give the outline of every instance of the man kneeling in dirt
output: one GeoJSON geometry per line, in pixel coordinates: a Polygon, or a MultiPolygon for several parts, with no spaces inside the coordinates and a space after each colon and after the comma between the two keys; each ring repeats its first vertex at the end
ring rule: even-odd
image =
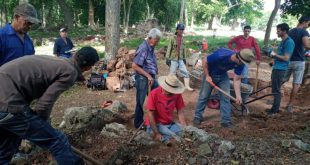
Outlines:
{"type": "Polygon", "coordinates": [[[186,126],[186,123],[183,110],[185,106],[181,93],[183,93],[185,89],[183,83],[179,81],[175,75],[170,75],[164,76],[159,77],[158,82],[160,87],[156,88],[157,89],[152,90],[147,100],[147,106],[148,112],[145,120],[145,124],[147,127],[147,132],[153,135],[156,140],[158,140],[167,145],[171,145],[171,142],[175,140],[180,141],[180,137],[182,133],[182,127],[186,126]],[[173,112],[176,108],[178,115],[180,124],[173,122],[173,112]]]}
{"type": "Polygon", "coordinates": [[[97,52],[93,47],[84,47],[77,52],[75,56],[70,59],[62,59],[50,56],[25,56],[5,64],[0,69],[0,136],[0,164],[9,164],[12,157],[17,151],[22,139],[26,139],[41,147],[49,150],[56,160],[59,165],[64,165],[83,164],[83,160],[75,155],[73,153],[67,137],[59,131],[53,128],[48,120],[53,106],[59,95],[73,85],[75,81],[84,80],[82,72],[90,69],[99,59],[97,52]],[[37,98],[37,103],[33,109],[30,108],[30,103],[37,98]]]}

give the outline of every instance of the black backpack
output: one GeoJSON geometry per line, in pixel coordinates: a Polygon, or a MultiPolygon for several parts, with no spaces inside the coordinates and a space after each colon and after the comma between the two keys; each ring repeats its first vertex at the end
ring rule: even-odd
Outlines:
{"type": "Polygon", "coordinates": [[[105,84],[106,80],[102,77],[104,76],[94,73],[92,73],[87,83],[87,87],[92,89],[93,90],[101,90],[105,89],[105,84]]]}

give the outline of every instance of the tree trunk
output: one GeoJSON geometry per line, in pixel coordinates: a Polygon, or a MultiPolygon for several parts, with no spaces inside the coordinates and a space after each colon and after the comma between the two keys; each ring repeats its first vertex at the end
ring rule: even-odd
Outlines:
{"type": "Polygon", "coordinates": [[[212,30],[213,28],[213,24],[215,16],[213,15],[212,14],[211,18],[208,23],[208,30],[212,30]]]}
{"type": "Polygon", "coordinates": [[[123,0],[123,14],[124,12],[123,21],[123,28],[125,28],[126,24],[126,17],[127,19],[126,13],[127,15],[126,6],[126,0],[123,0]]]}
{"type": "Polygon", "coordinates": [[[280,8],[280,6],[281,0],[275,0],[275,5],[270,17],[267,24],[267,28],[265,33],[264,42],[264,46],[268,46],[269,42],[270,35],[272,26],[274,19],[275,18],[279,8],[280,8]]]}
{"type": "Polygon", "coordinates": [[[195,14],[196,13],[192,12],[191,19],[190,31],[193,31],[194,24],[195,14]]]}
{"type": "Polygon", "coordinates": [[[19,4],[27,3],[29,1],[27,0],[19,0],[19,4]]]}
{"type": "Polygon", "coordinates": [[[186,27],[187,29],[189,24],[188,21],[188,11],[186,5],[185,7],[185,21],[186,27]]]}
{"type": "Polygon", "coordinates": [[[183,23],[184,21],[183,17],[184,15],[184,6],[185,0],[181,0],[181,7],[180,12],[180,16],[179,20],[180,18],[179,23],[183,23]]]}
{"type": "Polygon", "coordinates": [[[65,0],[57,0],[60,6],[60,7],[64,14],[64,20],[66,24],[69,28],[72,28],[73,26],[73,12],[72,12],[70,7],[67,4],[65,0]]]}
{"type": "Polygon", "coordinates": [[[129,0],[128,8],[126,16],[127,16],[126,19],[125,29],[124,30],[125,34],[129,33],[128,32],[128,26],[130,17],[130,13],[133,0],[129,0]]]}
{"type": "Polygon", "coordinates": [[[41,28],[44,29],[46,28],[46,14],[45,9],[46,11],[44,1],[42,1],[42,21],[41,28]]]}
{"type": "Polygon", "coordinates": [[[106,0],[105,19],[105,33],[106,37],[105,48],[105,53],[106,51],[105,57],[108,61],[115,58],[115,56],[119,47],[120,41],[120,26],[119,28],[120,22],[120,0],[106,0]]]}
{"type": "Polygon", "coordinates": [[[238,25],[237,18],[234,18],[232,23],[231,30],[235,30],[236,28],[237,26],[238,28],[239,23],[238,25]]]}
{"type": "Polygon", "coordinates": [[[146,19],[152,18],[151,17],[150,14],[151,16],[150,11],[150,7],[148,1],[146,1],[147,7],[147,18],[146,19]]]}
{"type": "Polygon", "coordinates": [[[93,30],[97,30],[96,25],[94,21],[94,11],[93,0],[89,0],[89,5],[88,20],[88,26],[93,30]]]}

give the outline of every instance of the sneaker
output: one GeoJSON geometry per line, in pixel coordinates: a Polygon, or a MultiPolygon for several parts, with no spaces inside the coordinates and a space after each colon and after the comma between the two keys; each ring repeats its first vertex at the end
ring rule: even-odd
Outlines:
{"type": "Polygon", "coordinates": [[[193,126],[198,127],[200,126],[201,122],[201,121],[196,118],[193,120],[193,126]]]}
{"type": "Polygon", "coordinates": [[[228,123],[221,123],[221,126],[224,128],[230,128],[234,125],[230,122],[226,122],[228,123]]]}
{"type": "Polygon", "coordinates": [[[287,107],[285,109],[286,111],[292,113],[293,111],[293,106],[291,105],[287,105],[287,107]]]}

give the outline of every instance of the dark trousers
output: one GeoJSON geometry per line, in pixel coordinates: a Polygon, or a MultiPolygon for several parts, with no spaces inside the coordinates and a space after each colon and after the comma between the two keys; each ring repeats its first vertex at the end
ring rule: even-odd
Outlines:
{"type": "Polygon", "coordinates": [[[274,69],[273,68],[271,77],[272,85],[272,93],[274,93],[274,101],[271,110],[271,112],[276,113],[278,114],[281,101],[281,86],[284,79],[285,78],[286,70],[280,70],[274,69]]]}
{"type": "MultiPolygon", "coordinates": [[[[145,76],[139,75],[141,74],[136,73],[135,78],[136,96],[136,103],[134,120],[134,124],[135,128],[139,128],[139,127],[144,121],[143,117],[144,115],[143,108],[144,102],[148,92],[148,80],[145,76]]],[[[154,82],[151,88],[151,90],[156,88],[158,87],[158,83],[156,79],[155,80],[155,75],[153,76],[154,82]]]]}
{"type": "Polygon", "coordinates": [[[0,165],[8,165],[10,161],[13,156],[17,151],[22,139],[26,139],[43,148],[49,150],[59,165],[79,165],[84,163],[82,159],[73,154],[71,147],[67,138],[64,134],[57,130],[52,127],[49,122],[44,120],[36,114],[30,108],[26,108],[25,112],[18,113],[14,113],[0,112],[0,165]]]}

